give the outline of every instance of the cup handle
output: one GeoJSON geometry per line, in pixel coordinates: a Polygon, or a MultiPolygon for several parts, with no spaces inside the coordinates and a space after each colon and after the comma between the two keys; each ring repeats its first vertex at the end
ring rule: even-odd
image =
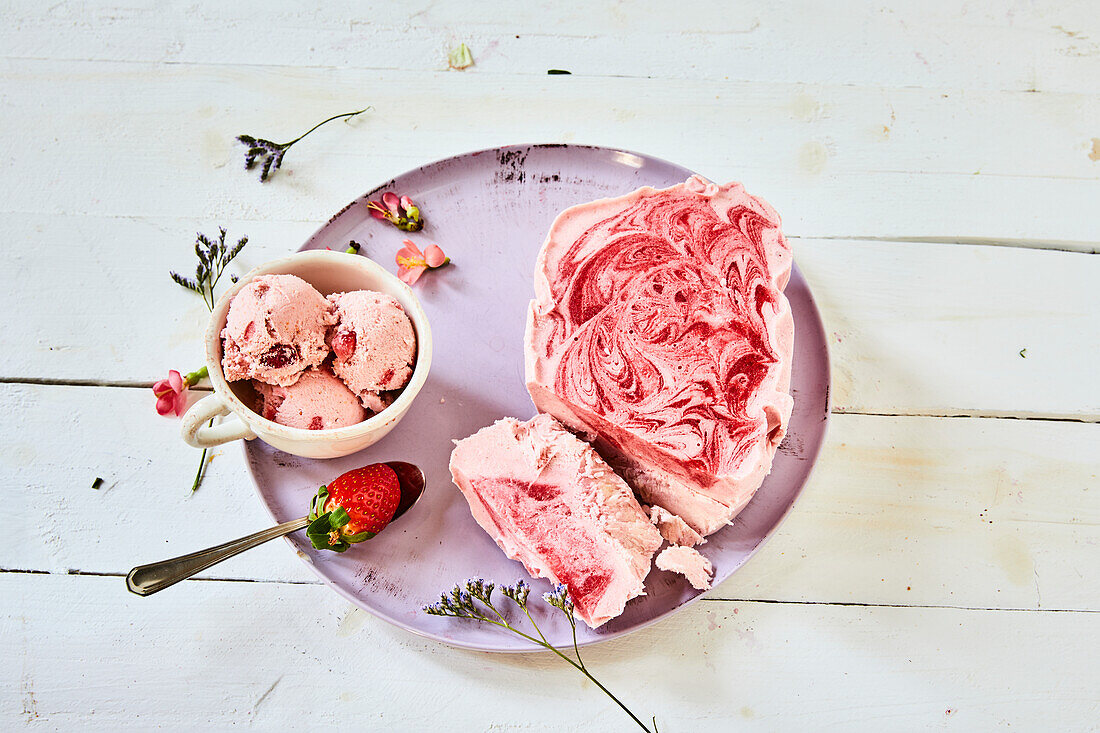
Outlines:
{"type": "Polygon", "coordinates": [[[213,393],[196,402],[182,417],[181,434],[186,444],[199,448],[208,448],[239,439],[253,439],[257,435],[242,421],[236,417],[232,420],[215,426],[205,425],[209,420],[216,416],[230,414],[231,410],[217,393],[213,393]]]}

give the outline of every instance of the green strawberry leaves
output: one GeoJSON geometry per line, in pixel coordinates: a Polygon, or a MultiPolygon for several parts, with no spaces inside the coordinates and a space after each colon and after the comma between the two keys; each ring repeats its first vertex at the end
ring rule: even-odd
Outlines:
{"type": "Polygon", "coordinates": [[[351,545],[371,539],[377,533],[366,531],[355,534],[347,534],[343,529],[350,521],[350,516],[342,506],[337,506],[331,511],[326,511],[325,506],[329,498],[328,486],[322,485],[311,503],[309,517],[310,523],[305,531],[314,548],[342,552],[346,551],[351,545]]]}

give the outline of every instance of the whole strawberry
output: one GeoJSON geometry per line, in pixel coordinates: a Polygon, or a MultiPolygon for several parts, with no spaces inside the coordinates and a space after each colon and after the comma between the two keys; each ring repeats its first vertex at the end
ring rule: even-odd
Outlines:
{"type": "Polygon", "coordinates": [[[389,523],[396,511],[401,497],[400,486],[396,472],[384,462],[355,469],[343,474],[326,486],[322,485],[311,503],[307,535],[315,548],[344,552],[352,545],[372,538],[389,523]]]}

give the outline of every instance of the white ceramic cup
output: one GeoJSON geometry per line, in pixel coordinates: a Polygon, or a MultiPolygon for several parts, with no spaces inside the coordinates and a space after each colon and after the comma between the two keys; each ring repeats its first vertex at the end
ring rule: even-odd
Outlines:
{"type": "Polygon", "coordinates": [[[325,250],[315,250],[293,254],[267,263],[251,271],[223,295],[214,307],[205,336],[206,360],[213,393],[193,404],[182,419],[181,432],[185,441],[194,447],[207,448],[235,440],[258,438],[278,449],[294,455],[311,458],[334,458],[354,453],[380,440],[401,420],[426,381],[432,358],[432,338],[426,314],[410,288],[378,264],[363,256],[325,250]],[[395,401],[381,412],[357,424],[326,430],[311,430],[284,426],[268,420],[250,408],[224,376],[222,368],[222,334],[231,298],[254,277],[265,274],[293,274],[308,282],[324,295],[362,289],[387,293],[398,300],[411,320],[417,339],[416,363],[409,381],[395,401]],[[231,414],[235,417],[213,426],[206,425],[212,417],[231,414]]]}

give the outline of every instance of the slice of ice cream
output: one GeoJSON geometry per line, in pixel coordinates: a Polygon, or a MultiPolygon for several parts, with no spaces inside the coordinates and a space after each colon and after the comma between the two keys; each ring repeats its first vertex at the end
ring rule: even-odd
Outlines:
{"type": "Polygon", "coordinates": [[[539,254],[526,334],[526,381],[536,407],[586,435],[647,503],[663,506],[704,536],[724,526],[746,505],[768,472],[776,449],[784,435],[793,405],[789,390],[794,321],[784,291],[793,261],[776,212],[765,202],[746,193],[739,183],[720,186],[695,177],[664,191],[645,187],[623,197],[600,200],[567,209],[557,217],[539,254]]]}
{"type": "Polygon", "coordinates": [[[325,367],[304,371],[293,385],[285,387],[254,381],[253,386],[262,399],[262,413],[265,418],[286,426],[314,430],[338,428],[358,423],[365,419],[367,414],[356,395],[325,367]]]}
{"type": "Polygon", "coordinates": [[[507,417],[456,443],[450,459],[451,476],[468,501],[473,516],[510,558],[521,561],[532,575],[567,585],[578,616],[593,629],[621,614],[628,600],[644,593],[643,581],[650,569],[652,558],[662,540],[627,486],[593,450],[548,415],[540,415],[525,423],[507,417]]]}
{"type": "Polygon", "coordinates": [[[699,590],[710,590],[710,580],[713,574],[713,566],[709,560],[691,547],[673,545],[667,547],[658,554],[655,563],[659,569],[678,573],[686,577],[692,586],[699,590]]]}
{"type": "Polygon", "coordinates": [[[357,394],[368,409],[378,412],[390,403],[390,397],[382,393],[403,388],[411,376],[416,353],[416,336],[410,320],[398,301],[390,295],[374,291],[361,290],[331,295],[327,297],[334,307],[336,325],[329,336],[329,343],[335,356],[332,366],[333,370],[353,392],[357,394]]]}
{"type": "Polygon", "coordinates": [[[647,509],[651,521],[657,528],[662,537],[669,542],[676,545],[689,546],[706,543],[706,539],[699,534],[678,516],[659,506],[652,506],[647,509]]]}
{"type": "Polygon", "coordinates": [[[255,379],[273,385],[288,386],[294,383],[305,369],[319,365],[329,355],[326,340],[328,327],[335,322],[330,305],[323,296],[307,282],[293,275],[260,275],[247,284],[232,298],[223,332],[223,371],[228,381],[255,379]]]}

